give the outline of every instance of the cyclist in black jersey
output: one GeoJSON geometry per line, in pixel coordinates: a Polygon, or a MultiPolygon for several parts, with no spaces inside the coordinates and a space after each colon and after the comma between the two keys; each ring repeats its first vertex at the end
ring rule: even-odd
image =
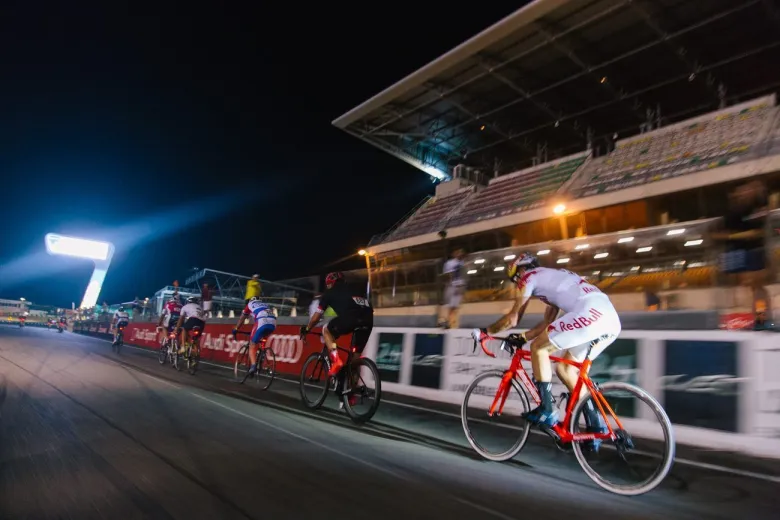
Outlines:
{"type": "Polygon", "coordinates": [[[343,366],[343,361],[338,357],[336,339],[345,334],[354,333],[353,340],[353,345],[358,353],[362,353],[368,341],[373,325],[373,309],[364,294],[358,294],[347,285],[341,272],[335,272],[327,275],[326,280],[326,290],[320,299],[318,308],[311,317],[308,326],[301,326],[301,335],[302,339],[320,320],[327,308],[331,307],[337,316],[329,321],[323,329],[323,336],[332,361],[330,375],[335,376],[343,366]]]}

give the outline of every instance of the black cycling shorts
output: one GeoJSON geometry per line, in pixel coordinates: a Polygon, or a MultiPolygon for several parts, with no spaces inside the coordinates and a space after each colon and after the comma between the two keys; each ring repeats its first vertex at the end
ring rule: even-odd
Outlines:
{"type": "Polygon", "coordinates": [[[369,339],[373,326],[373,310],[367,308],[366,310],[337,316],[328,322],[326,326],[329,332],[336,338],[346,334],[353,333],[352,341],[352,345],[358,353],[362,353],[369,339]]]}
{"type": "Polygon", "coordinates": [[[170,333],[174,331],[179,320],[180,315],[176,314],[177,315],[170,315],[169,319],[167,326],[167,330],[169,334],[170,333]]]}
{"type": "Polygon", "coordinates": [[[205,327],[205,322],[198,318],[192,317],[188,317],[185,321],[182,326],[183,329],[188,331],[188,332],[197,327],[203,330],[205,327]]]}

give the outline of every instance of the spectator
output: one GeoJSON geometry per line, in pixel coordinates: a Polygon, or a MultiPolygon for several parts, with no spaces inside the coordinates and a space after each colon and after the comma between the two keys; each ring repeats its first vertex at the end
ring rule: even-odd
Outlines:
{"type": "Polygon", "coordinates": [[[734,276],[740,284],[751,288],[754,320],[756,328],[764,328],[767,315],[771,316],[765,284],[766,276],[766,262],[764,244],[764,231],[767,202],[766,192],[761,181],[754,180],[737,187],[729,196],[729,209],[724,218],[724,231],[713,234],[713,238],[725,241],[725,251],[721,257],[721,269],[724,274],[734,276]]]}
{"type": "Polygon", "coordinates": [[[201,288],[201,292],[202,308],[208,319],[212,317],[211,308],[212,310],[212,292],[209,287],[208,283],[203,283],[201,288]]]}
{"type": "Polygon", "coordinates": [[[247,282],[247,286],[245,296],[245,301],[248,302],[250,298],[255,297],[259,297],[262,289],[258,274],[254,274],[252,279],[247,282]]]}
{"type": "Polygon", "coordinates": [[[446,322],[441,325],[445,328],[456,327],[457,314],[465,289],[466,284],[463,275],[463,271],[464,263],[462,259],[465,252],[461,249],[456,249],[452,254],[452,258],[444,263],[443,273],[446,278],[445,282],[446,284],[444,295],[444,304],[448,309],[446,322]]]}

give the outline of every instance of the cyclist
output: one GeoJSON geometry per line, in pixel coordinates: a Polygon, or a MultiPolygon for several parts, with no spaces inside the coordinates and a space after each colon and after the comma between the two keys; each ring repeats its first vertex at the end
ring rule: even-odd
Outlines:
{"type": "Polygon", "coordinates": [[[368,341],[373,325],[373,309],[364,294],[358,294],[347,285],[341,272],[328,273],[325,280],[326,290],[320,299],[317,310],[310,318],[308,325],[300,328],[301,340],[318,323],[329,306],[338,315],[332,319],[323,327],[322,332],[332,363],[329,375],[334,377],[344,365],[338,354],[336,339],[345,334],[353,333],[353,344],[358,354],[362,353],[368,341]]]}
{"type": "Polygon", "coordinates": [[[189,333],[194,327],[199,327],[203,333],[205,326],[205,314],[201,306],[199,297],[195,296],[191,296],[187,298],[186,304],[181,309],[180,315],[176,325],[177,330],[183,330],[181,346],[178,354],[184,354],[186,350],[185,347],[189,338],[189,333]]]}
{"type": "MultiPolygon", "coordinates": [[[[565,357],[580,362],[584,360],[589,345],[594,342],[589,359],[594,359],[617,338],[621,330],[620,319],[609,298],[596,287],[571,271],[540,267],[537,259],[528,253],[520,255],[508,265],[507,275],[518,287],[520,295],[509,313],[485,329],[474,329],[471,334],[476,341],[480,341],[486,337],[517,326],[523,315],[531,297],[536,296],[548,306],[540,323],[522,335],[530,345],[533,373],[541,400],[541,405],[523,415],[529,422],[548,428],[557,424],[558,415],[553,406],[551,351],[566,350],[565,357]],[[560,309],[565,313],[560,319],[556,319],[560,309]]],[[[592,433],[605,432],[606,428],[591,399],[584,411],[587,430],[592,433]]],[[[576,384],[578,376],[577,368],[559,362],[556,372],[559,378],[571,392],[576,384]]],[[[592,447],[597,449],[601,442],[593,442],[592,447]]]]}
{"type": "Polygon", "coordinates": [[[120,305],[113,315],[113,320],[112,320],[114,331],[114,339],[113,344],[116,345],[118,341],[118,331],[120,326],[126,327],[129,323],[130,318],[129,313],[126,312],[124,306],[120,305]]]}
{"type": "Polygon", "coordinates": [[[236,326],[232,332],[235,340],[237,332],[250,315],[254,318],[254,326],[250,335],[250,350],[249,352],[251,364],[249,371],[250,374],[254,374],[257,370],[257,349],[262,340],[274,332],[276,325],[276,318],[272,308],[259,300],[257,296],[251,296],[243,311],[236,326]]]}
{"type": "Polygon", "coordinates": [[[163,308],[163,311],[158,321],[157,327],[158,335],[158,341],[162,344],[166,335],[164,331],[170,334],[177,323],[181,312],[182,307],[177,296],[172,296],[163,308]]]}

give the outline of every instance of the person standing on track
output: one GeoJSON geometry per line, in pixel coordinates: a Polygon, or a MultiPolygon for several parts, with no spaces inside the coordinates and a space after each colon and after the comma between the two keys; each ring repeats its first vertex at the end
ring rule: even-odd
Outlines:
{"type": "Polygon", "coordinates": [[[262,341],[273,333],[276,327],[276,317],[272,308],[267,305],[254,296],[250,298],[243,311],[236,326],[232,331],[233,337],[235,340],[237,332],[250,315],[254,320],[254,326],[250,335],[250,345],[249,354],[251,363],[249,374],[254,374],[257,370],[257,351],[259,346],[262,341]]]}
{"type": "MultiPolygon", "coordinates": [[[[565,357],[582,363],[591,345],[590,359],[594,359],[617,338],[621,330],[620,319],[608,296],[579,276],[568,270],[539,267],[538,259],[528,253],[519,255],[508,267],[507,274],[518,287],[520,295],[509,313],[485,329],[473,329],[472,335],[475,341],[480,342],[489,336],[517,326],[525,311],[531,297],[535,296],[548,305],[542,321],[522,335],[530,345],[533,373],[541,400],[540,406],[522,415],[531,423],[550,428],[558,422],[558,414],[553,405],[551,352],[566,350],[565,357]],[[560,319],[556,319],[560,309],[565,313],[560,319]]],[[[590,433],[599,433],[607,430],[591,399],[584,410],[586,425],[590,433]]],[[[557,366],[557,376],[572,393],[578,378],[578,369],[560,362],[557,366]]],[[[597,449],[600,442],[593,441],[592,446],[597,449]]]]}
{"type": "Polygon", "coordinates": [[[326,290],[320,299],[317,310],[310,318],[309,325],[301,327],[300,334],[302,340],[315,327],[329,306],[337,315],[323,327],[322,332],[331,360],[330,376],[336,376],[343,366],[343,362],[338,355],[336,339],[345,334],[353,333],[353,344],[358,354],[362,353],[368,341],[373,325],[373,310],[365,294],[351,289],[344,279],[343,272],[333,272],[326,275],[326,290]]]}

